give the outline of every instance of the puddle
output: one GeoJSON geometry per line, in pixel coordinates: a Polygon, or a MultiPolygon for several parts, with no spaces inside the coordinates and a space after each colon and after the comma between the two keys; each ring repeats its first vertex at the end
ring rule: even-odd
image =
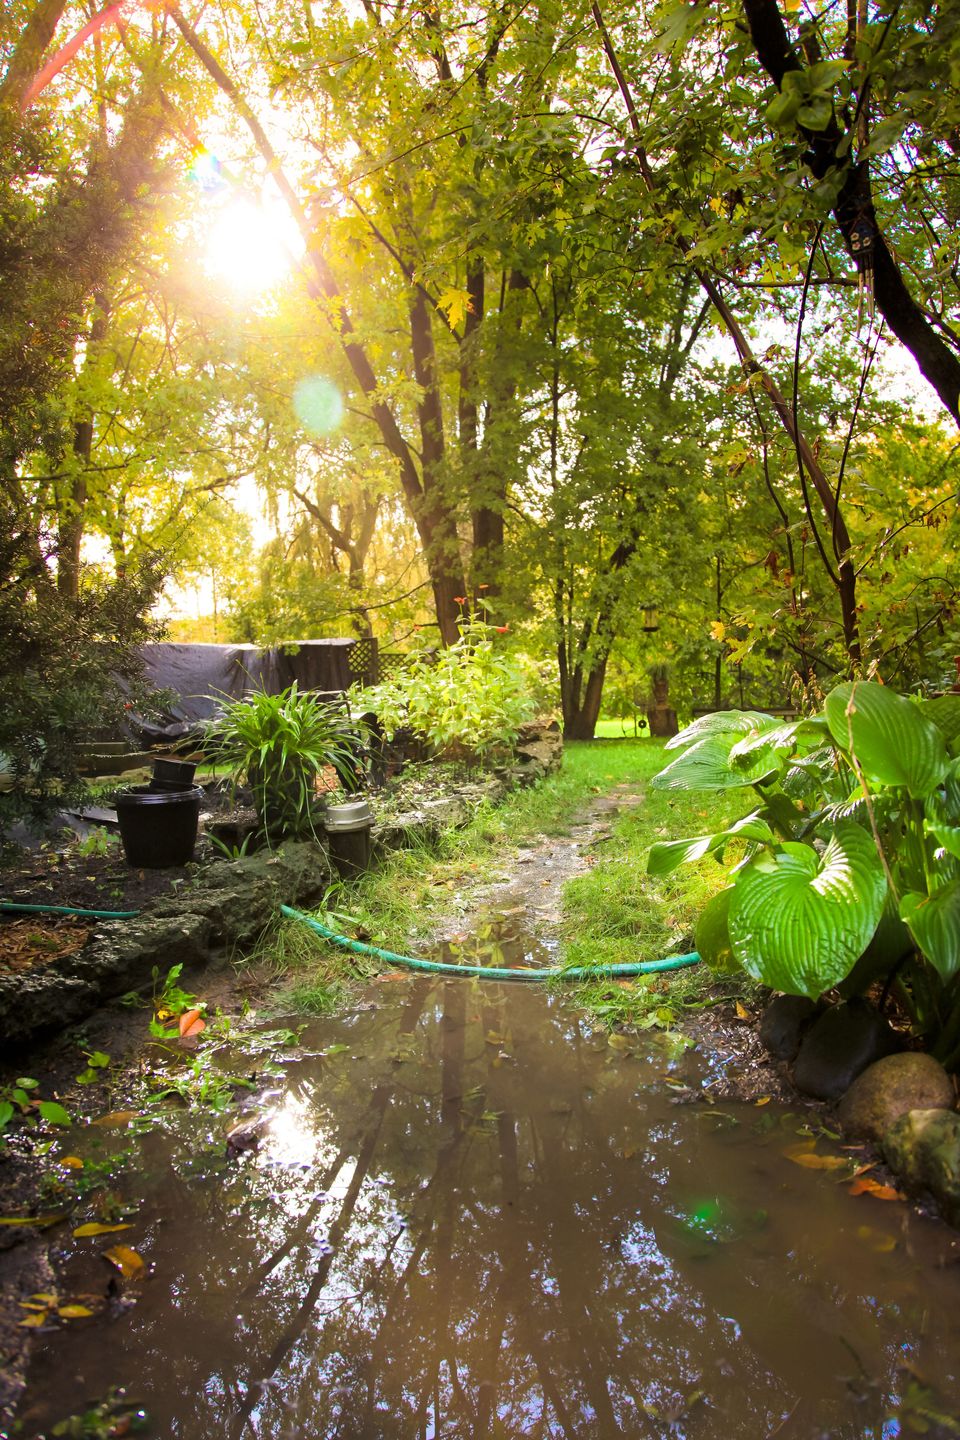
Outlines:
{"type": "MultiPolygon", "coordinates": [[[[960,1434],[960,1281],[951,1231],[898,1205],[849,1196],[834,1174],[809,1171],[784,1157],[805,1118],[779,1105],[680,1103],[708,1077],[707,1063],[690,1052],[678,1058],[655,1036],[616,1048],[555,997],[532,986],[404,979],[375,986],[375,1005],[310,1026],[284,1068],[258,1148],[228,1160],[224,1154],[225,1119],[198,1109],[142,1136],[99,1134],[101,1145],[135,1149],[136,1178],[121,1185],[142,1203],[123,1239],[149,1263],[152,1273],[113,1300],[113,1318],[79,1322],[39,1340],[16,1433],[31,1437],[119,1384],[149,1410],[152,1436],[197,1439],[460,1440],[526,1436],[549,1440],[613,1440],[614,1436],[874,1440],[924,1433],[933,1439],[960,1434]]],[[[109,1236],[66,1241],[70,1293],[105,1292],[109,1236]]],[[[551,958],[515,930],[496,937],[514,961],[551,958]]]]}

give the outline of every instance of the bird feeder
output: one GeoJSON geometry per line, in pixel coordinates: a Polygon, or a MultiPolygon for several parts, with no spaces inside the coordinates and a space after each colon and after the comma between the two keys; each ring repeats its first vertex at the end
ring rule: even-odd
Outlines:
{"type": "Polygon", "coordinates": [[[651,633],[659,630],[659,620],[658,607],[653,605],[641,606],[642,612],[642,628],[644,632],[651,633]]]}

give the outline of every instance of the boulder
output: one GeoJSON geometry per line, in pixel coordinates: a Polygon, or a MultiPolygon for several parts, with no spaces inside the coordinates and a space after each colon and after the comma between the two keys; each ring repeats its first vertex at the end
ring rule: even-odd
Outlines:
{"type": "Polygon", "coordinates": [[[916,1052],[901,1052],[878,1060],[859,1075],[843,1097],[838,1108],[838,1117],[844,1133],[853,1139],[864,1139],[878,1142],[897,1119],[913,1110],[953,1109],[955,1098],[953,1084],[943,1067],[929,1055],[916,1052]]]}
{"type": "Polygon", "coordinates": [[[837,1100],[867,1067],[900,1047],[899,1039],[886,1020],[866,1001],[859,998],[827,1008],[814,1022],[802,1039],[794,1070],[794,1081],[800,1091],[817,1099],[829,1101],[837,1100]]]}
{"type": "Polygon", "coordinates": [[[796,1058],[803,1036],[820,1012],[820,1007],[809,998],[782,994],[774,997],[767,1006],[760,1021],[759,1037],[766,1050],[776,1059],[791,1062],[796,1058]]]}
{"type": "Polygon", "coordinates": [[[949,1109],[912,1110],[896,1120],[883,1137],[881,1146],[885,1159],[911,1194],[932,1196],[940,1213],[950,1224],[960,1227],[960,1115],[949,1109]]]}

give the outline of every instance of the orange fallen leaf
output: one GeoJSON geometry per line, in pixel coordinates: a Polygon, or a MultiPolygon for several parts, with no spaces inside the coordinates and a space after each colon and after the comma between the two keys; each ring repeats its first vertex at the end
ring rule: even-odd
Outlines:
{"type": "Polygon", "coordinates": [[[112,1112],[94,1119],[91,1123],[96,1126],[110,1127],[126,1125],[136,1118],[138,1112],[131,1110],[112,1112]]]}
{"type": "Polygon", "coordinates": [[[741,1002],[737,1001],[735,1006],[737,1018],[743,1021],[747,1021],[752,1018],[751,1013],[747,1008],[743,1006],[741,1002]]]}
{"type": "Polygon", "coordinates": [[[206,1023],[199,1008],[195,1008],[184,1012],[180,1017],[178,1022],[180,1038],[184,1038],[199,1035],[206,1027],[206,1023]]]}
{"type": "Polygon", "coordinates": [[[83,1160],[79,1157],[73,1155],[63,1156],[60,1162],[63,1165],[71,1169],[79,1169],[83,1168],[84,1164],[83,1160]]]}
{"type": "Polygon", "coordinates": [[[884,1184],[874,1179],[868,1177],[855,1179],[848,1188],[848,1192],[852,1195],[868,1194],[878,1199],[889,1201],[904,1201],[908,1197],[893,1186],[884,1184]]]}
{"type": "Polygon", "coordinates": [[[95,1222],[90,1222],[77,1227],[73,1232],[74,1239],[100,1235],[124,1230],[132,1227],[128,1223],[110,1224],[95,1222]]]}
{"type": "Polygon", "coordinates": [[[808,1169],[827,1170],[846,1168],[849,1163],[843,1157],[818,1154],[810,1150],[798,1153],[786,1153],[786,1157],[793,1163],[808,1169]]]}
{"type": "Polygon", "coordinates": [[[145,1268],[145,1263],[142,1257],[134,1250],[126,1245],[118,1244],[103,1252],[104,1258],[118,1269],[125,1278],[130,1279],[138,1278],[143,1272],[145,1268]]]}
{"type": "Polygon", "coordinates": [[[755,1102],[755,1107],[761,1107],[770,1103],[771,1097],[769,1096],[761,1096],[755,1102]]]}

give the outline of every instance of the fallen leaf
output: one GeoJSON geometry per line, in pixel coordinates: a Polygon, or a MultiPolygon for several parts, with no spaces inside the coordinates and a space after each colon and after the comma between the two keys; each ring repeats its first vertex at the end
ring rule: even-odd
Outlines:
{"type": "Polygon", "coordinates": [[[868,1194],[880,1200],[893,1201],[904,1201],[907,1197],[892,1186],[884,1184],[874,1179],[868,1177],[855,1179],[848,1188],[848,1192],[852,1195],[868,1194]]]}
{"type": "Polygon", "coordinates": [[[636,1041],[627,1036],[614,1032],[608,1036],[608,1046],[617,1051],[628,1051],[633,1049],[636,1041]]]}
{"type": "Polygon", "coordinates": [[[761,1107],[769,1104],[772,1097],[768,1096],[763,1096],[758,1098],[755,1102],[755,1107],[761,1107]]]}
{"type": "Polygon", "coordinates": [[[806,1151],[799,1153],[793,1153],[785,1152],[787,1157],[791,1162],[808,1169],[825,1170],[832,1170],[847,1167],[848,1161],[842,1157],[826,1155],[821,1155],[811,1151],[806,1151]]]}
{"type": "Polygon", "coordinates": [[[121,1231],[133,1227],[128,1223],[106,1224],[98,1222],[90,1222],[80,1226],[73,1231],[74,1238],[83,1238],[121,1231]]]}
{"type": "Polygon", "coordinates": [[[49,1303],[35,1303],[31,1301],[19,1301],[19,1306],[29,1311],[39,1311],[45,1313],[49,1308],[49,1303]]]}
{"type": "Polygon", "coordinates": [[[127,1125],[136,1118],[138,1112],[131,1110],[124,1110],[110,1113],[95,1119],[91,1122],[94,1126],[110,1127],[127,1125]]]}
{"type": "Polygon", "coordinates": [[[53,1293],[47,1292],[39,1292],[30,1296],[30,1300],[36,1302],[42,1302],[45,1306],[56,1305],[59,1298],[53,1293]]]}
{"type": "Polygon", "coordinates": [[[183,1013],[179,1018],[178,1026],[181,1039],[200,1034],[206,1027],[206,1023],[202,1016],[201,1009],[195,1008],[183,1013]]]}
{"type": "Polygon", "coordinates": [[[46,1227],[56,1224],[66,1218],[66,1212],[55,1212],[31,1217],[0,1217],[0,1225],[46,1227]]]}
{"type": "Polygon", "coordinates": [[[59,1316],[65,1319],[75,1319],[91,1317],[94,1313],[92,1310],[85,1306],[76,1304],[70,1304],[58,1307],[57,1312],[59,1316]]]}
{"type": "Polygon", "coordinates": [[[19,1328],[28,1328],[42,1326],[46,1321],[48,1312],[44,1309],[41,1313],[34,1313],[27,1316],[19,1322],[19,1328]]]}
{"type": "Polygon", "coordinates": [[[879,1253],[889,1253],[896,1249],[897,1241],[893,1235],[875,1229],[867,1225],[861,1225],[857,1232],[859,1238],[869,1244],[873,1250],[879,1253]]]}
{"type": "Polygon", "coordinates": [[[125,1278],[132,1279],[138,1278],[143,1272],[145,1268],[145,1263],[142,1257],[134,1250],[126,1245],[119,1244],[103,1252],[104,1258],[118,1269],[125,1278]]]}
{"type": "Polygon", "coordinates": [[[63,1165],[71,1169],[82,1169],[84,1166],[84,1161],[79,1157],[73,1155],[69,1155],[62,1158],[60,1162],[63,1165]]]}
{"type": "Polygon", "coordinates": [[[752,1018],[751,1013],[747,1008],[743,1006],[741,1002],[737,1001],[735,1006],[736,1012],[736,1017],[742,1021],[748,1021],[752,1018]]]}

